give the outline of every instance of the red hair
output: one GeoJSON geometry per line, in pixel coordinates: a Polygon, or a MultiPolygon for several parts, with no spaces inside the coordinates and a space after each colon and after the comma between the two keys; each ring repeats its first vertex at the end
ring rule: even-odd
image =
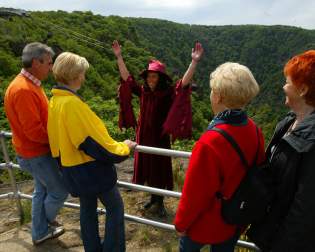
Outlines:
{"type": "Polygon", "coordinates": [[[289,60],[286,64],[284,68],[284,74],[287,78],[289,76],[295,86],[299,87],[303,85],[307,86],[308,90],[304,97],[307,104],[315,107],[315,50],[310,50],[295,56],[289,60]]]}

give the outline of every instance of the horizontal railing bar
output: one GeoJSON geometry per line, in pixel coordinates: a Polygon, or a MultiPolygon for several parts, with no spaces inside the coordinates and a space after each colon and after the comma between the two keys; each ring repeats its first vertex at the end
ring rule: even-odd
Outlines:
{"type": "MultiPolygon", "coordinates": [[[[144,153],[160,155],[165,156],[177,157],[190,158],[191,154],[191,152],[181,151],[167,149],[161,148],[152,147],[140,145],[137,145],[135,149],[135,151],[141,152],[144,153]]],[[[0,131],[0,136],[8,137],[12,137],[12,132],[0,131]]]]}
{"type": "Polygon", "coordinates": [[[17,164],[15,164],[11,162],[10,163],[6,164],[8,163],[0,163],[0,169],[15,168],[19,168],[21,167],[17,164]]]}
{"type": "MultiPolygon", "coordinates": [[[[168,190],[161,189],[135,184],[130,183],[121,181],[117,181],[118,186],[124,188],[129,189],[146,192],[153,194],[177,198],[179,198],[181,197],[181,193],[168,190]]],[[[10,163],[9,166],[15,168],[20,168],[20,166],[16,164],[10,163]]],[[[0,163],[0,168],[7,168],[8,165],[5,163],[0,163]]]]}
{"type": "Polygon", "coordinates": [[[12,133],[11,132],[1,131],[0,132],[0,137],[3,136],[7,138],[8,138],[12,137],[12,133]]]}
{"type": "Polygon", "coordinates": [[[191,154],[191,152],[180,151],[167,149],[161,148],[152,147],[140,145],[138,145],[135,147],[135,151],[141,152],[144,153],[160,155],[165,156],[177,157],[190,158],[191,154]]]}
{"type": "MultiPolygon", "coordinates": [[[[161,228],[166,230],[175,231],[175,229],[174,225],[164,223],[150,220],[127,214],[124,215],[124,216],[126,220],[152,226],[154,227],[161,228]]],[[[245,248],[253,249],[257,251],[259,251],[257,247],[252,243],[247,242],[245,241],[239,240],[236,245],[245,248]]],[[[74,209],[78,209],[80,208],[80,204],[65,202],[63,207],[66,207],[74,209]]],[[[22,198],[31,200],[33,196],[27,194],[19,193],[20,197],[22,198]]],[[[97,208],[97,211],[101,214],[105,214],[106,210],[102,208],[97,208]]]]}
{"type": "Polygon", "coordinates": [[[181,196],[181,193],[162,189],[145,186],[121,181],[117,181],[118,186],[124,188],[140,191],[147,192],[154,194],[171,197],[178,198],[182,197],[181,196]]]}
{"type": "Polygon", "coordinates": [[[12,192],[8,192],[10,193],[2,194],[0,195],[0,199],[3,199],[10,198],[14,197],[14,193],[12,192]]]}
{"type": "Polygon", "coordinates": [[[251,249],[255,251],[260,251],[260,250],[256,245],[255,247],[254,243],[249,242],[241,240],[238,240],[237,245],[238,246],[244,248],[251,249]]]}
{"type": "MultiPolygon", "coordinates": [[[[150,225],[155,227],[162,228],[168,230],[174,231],[175,229],[176,228],[172,225],[160,222],[150,220],[127,214],[124,215],[126,220],[135,222],[143,224],[150,225]]],[[[80,209],[80,205],[75,203],[65,202],[64,203],[64,207],[75,209],[80,209]]],[[[25,199],[32,200],[32,196],[23,193],[19,193],[20,197],[21,198],[25,199]]],[[[102,208],[97,208],[97,211],[101,214],[105,214],[106,212],[106,210],[102,208]]]]}

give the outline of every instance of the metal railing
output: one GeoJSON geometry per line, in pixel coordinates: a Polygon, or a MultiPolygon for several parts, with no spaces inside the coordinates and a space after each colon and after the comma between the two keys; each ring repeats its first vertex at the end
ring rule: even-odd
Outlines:
{"type": "MultiPolygon", "coordinates": [[[[10,198],[15,200],[19,216],[22,218],[23,214],[23,209],[21,203],[21,199],[32,200],[32,196],[19,191],[16,180],[14,175],[13,168],[19,168],[19,165],[13,163],[10,159],[8,154],[8,150],[4,139],[12,137],[12,133],[3,131],[0,131],[0,140],[4,159],[6,163],[0,163],[0,169],[7,169],[10,177],[10,182],[13,192],[6,193],[4,194],[0,194],[0,199],[6,199],[10,198]]],[[[121,181],[117,181],[118,187],[134,190],[170,197],[179,198],[181,197],[181,193],[162,189],[139,185],[121,181]]],[[[166,156],[188,158],[192,155],[190,152],[179,151],[145,146],[137,145],[134,151],[153,154],[166,156]]],[[[152,226],[163,229],[168,230],[175,231],[174,225],[143,218],[127,214],[124,215],[126,220],[152,226]]],[[[259,251],[259,249],[252,243],[240,240],[237,242],[237,246],[244,248],[251,249],[255,251],[259,251]]],[[[75,203],[65,202],[64,207],[76,209],[80,209],[80,205],[75,203]]],[[[102,208],[98,208],[97,211],[101,214],[105,214],[106,210],[102,208]]]]}

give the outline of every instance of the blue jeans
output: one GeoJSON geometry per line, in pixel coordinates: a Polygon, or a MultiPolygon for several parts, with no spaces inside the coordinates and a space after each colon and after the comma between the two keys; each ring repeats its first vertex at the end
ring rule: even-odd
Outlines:
{"type": "Polygon", "coordinates": [[[34,182],[34,189],[32,203],[32,239],[37,240],[43,238],[48,232],[48,223],[55,220],[59,210],[62,206],[68,195],[66,188],[62,181],[61,173],[57,161],[49,154],[37,157],[28,159],[17,156],[17,160],[22,170],[29,172],[33,176],[34,182]]]}
{"type": "MultiPolygon", "coordinates": [[[[218,244],[215,244],[211,245],[210,250],[212,252],[234,252],[234,249],[237,242],[240,236],[238,232],[233,237],[228,240],[218,244]]],[[[202,247],[206,245],[207,244],[201,244],[193,241],[187,236],[185,236],[180,238],[179,251],[182,252],[199,252],[202,247]]]]}
{"type": "Polygon", "coordinates": [[[87,197],[80,196],[80,222],[82,238],[85,252],[112,252],[110,251],[120,252],[125,251],[125,239],[124,216],[124,208],[122,199],[116,185],[109,191],[101,193],[103,194],[87,197]],[[99,199],[106,208],[106,214],[105,235],[103,243],[101,243],[99,235],[97,207],[97,199],[99,199]]]}

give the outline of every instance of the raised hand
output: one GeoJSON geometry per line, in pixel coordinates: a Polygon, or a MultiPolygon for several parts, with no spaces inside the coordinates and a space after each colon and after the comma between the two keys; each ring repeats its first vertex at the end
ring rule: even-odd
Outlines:
{"type": "Polygon", "coordinates": [[[192,58],[191,64],[189,66],[182,79],[182,86],[184,87],[188,85],[192,79],[193,75],[194,75],[195,69],[197,65],[203,54],[204,50],[201,44],[202,43],[197,42],[196,41],[195,46],[192,50],[191,56],[192,58]]]}
{"type": "Polygon", "coordinates": [[[117,63],[119,68],[120,75],[123,80],[126,81],[129,75],[129,72],[124,62],[121,52],[121,47],[118,41],[116,40],[114,40],[112,44],[112,48],[113,52],[115,55],[117,59],[117,63]]]}
{"type": "Polygon", "coordinates": [[[196,47],[192,48],[192,52],[191,56],[193,61],[198,62],[201,58],[203,54],[204,49],[203,48],[201,44],[202,43],[197,42],[196,41],[195,46],[196,47]]]}
{"type": "Polygon", "coordinates": [[[114,53],[117,58],[121,56],[121,47],[118,41],[116,40],[114,40],[112,44],[112,49],[114,53]]]}

